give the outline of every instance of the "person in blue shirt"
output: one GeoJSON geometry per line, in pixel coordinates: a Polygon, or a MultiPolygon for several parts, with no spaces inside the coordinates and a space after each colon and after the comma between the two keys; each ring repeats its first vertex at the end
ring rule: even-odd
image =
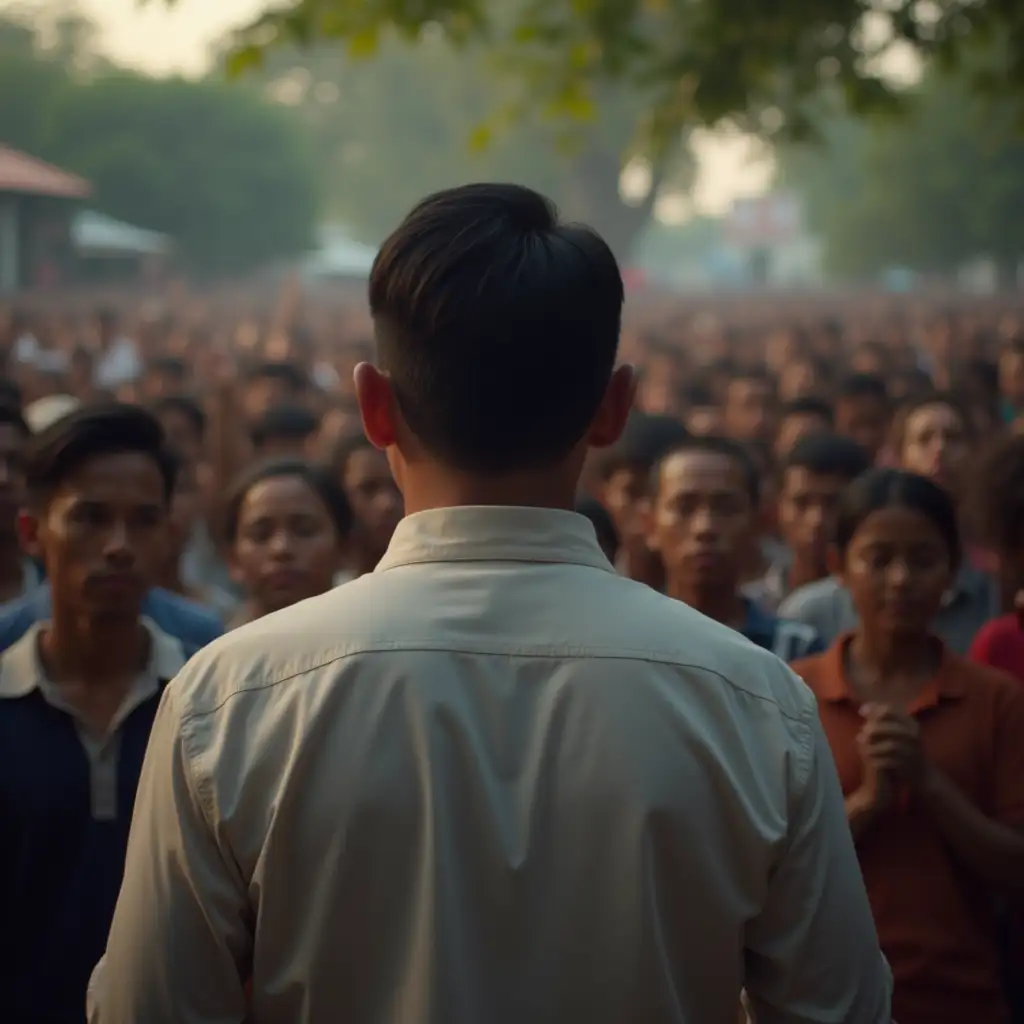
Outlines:
{"type": "Polygon", "coordinates": [[[5,1024],[82,1024],[88,978],[103,952],[122,878],[130,824],[144,753],[163,690],[186,662],[185,646],[144,615],[152,569],[164,551],[177,462],[165,447],[159,423],[141,407],[112,405],[80,408],[34,436],[26,451],[25,472],[28,500],[18,522],[23,546],[44,565],[51,584],[46,599],[27,606],[30,615],[52,605],[46,619],[30,625],[0,656],[0,1016],[5,1024]]]}
{"type": "Polygon", "coordinates": [[[694,437],[680,443],[661,459],[654,473],[648,543],[661,555],[665,570],[665,592],[719,622],[737,630],[754,643],[789,661],[824,649],[811,627],[773,617],[743,595],[741,574],[742,554],[757,536],[761,497],[758,465],[742,445],[726,438],[694,437]]]}

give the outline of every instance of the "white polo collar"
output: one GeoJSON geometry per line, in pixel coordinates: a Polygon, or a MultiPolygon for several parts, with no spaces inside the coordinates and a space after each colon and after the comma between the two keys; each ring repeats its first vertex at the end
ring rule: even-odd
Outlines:
{"type": "MultiPolygon", "coordinates": [[[[49,622],[37,622],[14,644],[0,656],[0,699],[15,699],[27,696],[37,689],[45,689],[52,684],[46,675],[39,652],[39,635],[49,622]]],[[[150,690],[155,694],[162,682],[172,679],[184,666],[187,660],[181,641],[162,631],[151,619],[144,617],[140,620],[150,634],[151,644],[149,661],[140,677],[151,682],[150,690]]]]}

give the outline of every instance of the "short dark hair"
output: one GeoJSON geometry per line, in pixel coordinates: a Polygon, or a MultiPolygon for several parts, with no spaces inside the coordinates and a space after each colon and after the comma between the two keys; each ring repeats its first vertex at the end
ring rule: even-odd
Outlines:
{"type": "Polygon", "coordinates": [[[315,434],[319,426],[319,418],[314,414],[301,406],[275,406],[265,413],[250,427],[250,436],[253,444],[257,449],[273,441],[303,441],[315,434]]]}
{"type": "Polygon", "coordinates": [[[437,458],[461,471],[494,474],[549,465],[564,457],[583,438],[608,386],[617,354],[624,290],[619,268],[609,246],[589,228],[561,223],[552,204],[535,191],[513,184],[472,184],[433,194],[417,205],[381,248],[370,275],[369,296],[381,364],[389,374],[396,400],[410,429],[437,458]]]}
{"type": "Polygon", "coordinates": [[[954,567],[959,563],[962,551],[956,507],[947,492],[925,477],[895,469],[875,468],[860,476],[847,487],[841,496],[836,525],[835,540],[840,555],[845,554],[857,530],[872,513],[887,508],[903,508],[916,512],[931,521],[945,541],[954,567]]]}
{"type": "Polygon", "coordinates": [[[149,411],[137,406],[118,403],[81,406],[64,416],[32,438],[27,446],[25,473],[30,499],[37,505],[45,505],[62,482],[88,460],[105,455],[137,453],[150,457],[159,469],[164,485],[165,500],[169,503],[174,492],[178,467],[177,460],[166,444],[163,430],[159,422],[149,411]]]}
{"type": "Polygon", "coordinates": [[[268,480],[286,477],[298,478],[305,482],[323,503],[336,529],[339,540],[345,540],[351,532],[353,525],[353,514],[346,496],[329,471],[323,467],[301,459],[273,459],[258,463],[250,467],[234,480],[229,489],[225,505],[224,524],[224,536],[231,545],[237,540],[241,510],[248,493],[257,485],[268,480]]]}
{"type": "Polygon", "coordinates": [[[889,400],[888,388],[883,378],[876,374],[866,373],[855,373],[844,378],[839,384],[836,390],[836,401],[846,399],[869,398],[877,399],[888,406],[889,400]]]}
{"type": "Polygon", "coordinates": [[[871,459],[861,446],[844,436],[831,434],[814,434],[800,438],[783,461],[782,474],[791,469],[799,468],[820,476],[837,476],[851,482],[871,468],[871,459]]]}
{"type": "Polygon", "coordinates": [[[289,361],[268,361],[256,365],[247,373],[247,380],[251,383],[263,380],[276,381],[285,385],[298,394],[309,386],[309,377],[300,365],[289,361]]]}
{"type": "Polygon", "coordinates": [[[646,475],[650,473],[664,454],[687,439],[690,435],[684,426],[673,417],[649,414],[633,411],[619,440],[600,454],[596,465],[598,477],[606,482],[618,471],[624,469],[632,470],[646,475]]]}
{"type": "Polygon", "coordinates": [[[1007,435],[994,443],[984,452],[973,479],[974,501],[972,511],[980,541],[1000,552],[1017,551],[1024,543],[1024,435],[1007,435]]]}
{"type": "Polygon", "coordinates": [[[154,414],[158,416],[167,412],[180,414],[188,420],[195,433],[200,440],[204,439],[206,428],[206,416],[200,405],[193,399],[183,395],[168,395],[157,399],[150,406],[154,414]]]}
{"type": "Polygon", "coordinates": [[[830,425],[834,425],[834,413],[831,405],[823,399],[815,396],[804,396],[785,403],[780,410],[780,420],[793,416],[816,416],[822,419],[830,425]]]}
{"type": "Polygon", "coordinates": [[[761,476],[757,460],[746,445],[732,439],[713,435],[690,437],[663,454],[654,469],[652,490],[656,493],[659,486],[662,467],[673,457],[690,453],[704,453],[720,455],[735,462],[741,471],[745,490],[754,508],[759,508],[761,500],[761,476]]]}

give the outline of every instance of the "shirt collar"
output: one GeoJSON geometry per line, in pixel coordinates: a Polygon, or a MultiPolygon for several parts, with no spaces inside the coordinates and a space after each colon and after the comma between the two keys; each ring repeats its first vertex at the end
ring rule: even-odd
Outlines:
{"type": "Polygon", "coordinates": [[[382,572],[402,565],[436,562],[489,562],[500,561],[584,565],[614,573],[614,569],[599,546],[593,526],[587,518],[570,511],[520,506],[461,506],[424,511],[408,516],[399,523],[388,549],[375,571],[382,572]]]}
{"type": "MultiPolygon", "coordinates": [[[[5,651],[0,659],[0,699],[15,699],[27,696],[37,689],[44,689],[50,685],[45,673],[39,651],[39,635],[48,622],[36,622],[18,641],[5,651]]],[[[142,674],[153,682],[152,691],[156,692],[160,683],[172,679],[183,667],[187,660],[180,640],[165,633],[151,619],[143,618],[142,623],[151,636],[150,660],[142,674]]]]}
{"type": "MultiPolygon", "coordinates": [[[[815,690],[818,699],[830,703],[846,703],[859,704],[861,700],[852,692],[846,672],[846,651],[853,637],[853,632],[841,635],[824,654],[820,655],[824,670],[816,683],[815,690]]],[[[926,684],[907,710],[911,714],[936,706],[942,699],[956,699],[965,695],[963,673],[958,670],[957,659],[943,643],[940,665],[934,677],[926,684]]]]}

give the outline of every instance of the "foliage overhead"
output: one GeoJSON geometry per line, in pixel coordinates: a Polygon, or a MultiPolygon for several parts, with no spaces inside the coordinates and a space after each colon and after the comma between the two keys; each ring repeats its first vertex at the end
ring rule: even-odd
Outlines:
{"type": "Polygon", "coordinates": [[[227,83],[218,78],[202,81],[152,78],[105,65],[77,49],[91,40],[87,22],[75,18],[78,29],[55,33],[48,47],[34,26],[0,18],[0,140],[83,175],[94,184],[92,204],[106,214],[172,236],[184,267],[202,274],[234,274],[304,250],[311,244],[318,199],[315,164],[301,127],[294,117],[251,87],[227,83]]]}
{"type": "Polygon", "coordinates": [[[479,42],[517,77],[530,104],[549,113],[591,117],[607,83],[627,84],[647,97],[647,136],[651,146],[675,137],[680,127],[717,124],[726,118],[744,128],[799,137],[811,131],[813,99],[824,87],[837,93],[855,114],[892,108],[899,98],[888,77],[893,53],[953,68],[997,39],[1006,42],[1006,62],[972,77],[973,88],[1024,96],[1024,4],[1019,0],[496,0],[274,0],[256,20],[239,32],[231,64],[236,71],[258,65],[268,48],[280,43],[304,45],[321,39],[342,41],[352,56],[369,56],[392,31],[412,40],[437,31],[459,46],[479,42]]]}
{"type": "Polygon", "coordinates": [[[488,125],[487,116],[509,102],[508,82],[493,73],[484,55],[475,50],[457,51],[443,39],[429,36],[416,48],[385,41],[372,62],[351,60],[330,45],[274,48],[247,78],[303,119],[315,146],[332,212],[369,243],[379,241],[417,200],[429,192],[470,180],[513,180],[533,186],[553,198],[566,216],[595,225],[622,254],[648,219],[657,184],[686,187],[692,169],[687,152],[681,145],[652,172],[652,190],[629,205],[618,194],[622,165],[630,159],[643,107],[642,98],[619,90],[605,98],[591,120],[571,126],[537,117],[517,116],[499,127],[488,125]]]}
{"type": "Polygon", "coordinates": [[[780,168],[785,181],[803,192],[812,225],[825,241],[827,262],[836,273],[860,275],[873,273],[888,266],[900,265],[927,272],[948,272],[981,255],[991,259],[1010,276],[1024,252],[1024,139],[1014,131],[1016,111],[1012,101],[978,96],[964,77],[929,73],[911,98],[907,118],[899,123],[860,123],[839,115],[824,121],[827,147],[783,149],[780,168]]]}

